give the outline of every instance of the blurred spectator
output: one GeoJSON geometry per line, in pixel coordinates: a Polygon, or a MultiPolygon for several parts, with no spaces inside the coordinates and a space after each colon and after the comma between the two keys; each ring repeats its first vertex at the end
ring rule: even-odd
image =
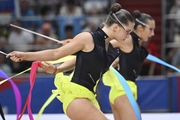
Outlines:
{"type": "Polygon", "coordinates": [[[172,65],[176,66],[176,67],[180,68],[180,49],[177,49],[174,54],[172,60],[172,65]]]}
{"type": "MultiPolygon", "coordinates": [[[[41,30],[41,34],[42,34],[49,37],[56,39],[58,39],[57,35],[53,33],[53,31],[50,23],[44,23],[43,25],[42,23],[41,30]]],[[[39,36],[37,36],[35,44],[37,45],[41,45],[45,47],[50,47],[54,44],[58,44],[57,43],[46,38],[39,36]]]]}
{"type": "MultiPolygon", "coordinates": [[[[9,59],[6,59],[5,56],[6,55],[0,54],[0,69],[4,71],[6,73],[11,73],[12,72],[11,67],[7,64],[9,63],[9,59]]],[[[2,36],[0,38],[0,51],[7,53],[9,53],[8,49],[7,48],[7,41],[6,37],[2,36]]]]}
{"type": "Polygon", "coordinates": [[[7,48],[7,38],[3,36],[1,36],[0,39],[0,50],[6,52],[4,53],[8,53],[9,52],[7,48]]]}
{"type": "Polygon", "coordinates": [[[53,10],[52,12],[52,8],[48,5],[46,5],[42,6],[42,8],[40,9],[41,21],[40,28],[42,25],[42,24],[47,22],[51,24],[52,29],[54,30],[57,35],[58,31],[58,27],[55,17],[56,19],[56,16],[54,12],[53,10]]]}
{"type": "MultiPolygon", "coordinates": [[[[11,30],[8,39],[8,43],[11,47],[12,50],[27,51],[29,51],[31,48],[30,49],[28,45],[32,45],[34,42],[34,38],[33,34],[30,33],[17,28],[11,27],[11,30]]],[[[12,24],[16,25],[21,27],[21,21],[19,20],[15,20],[11,22],[13,23],[12,24]]]]}
{"type": "Polygon", "coordinates": [[[74,36],[74,30],[72,25],[66,25],[65,28],[65,33],[66,35],[64,39],[72,39],[74,36]]]}
{"type": "Polygon", "coordinates": [[[91,15],[104,14],[105,14],[105,10],[108,6],[108,1],[106,0],[88,0],[84,2],[84,6],[85,14],[91,15]]]}
{"type": "MultiPolygon", "coordinates": [[[[20,2],[20,11],[21,17],[31,17],[35,16],[35,15],[34,11],[31,10],[29,6],[29,0],[19,0],[20,2]]],[[[35,22],[32,20],[27,20],[26,18],[26,20],[22,22],[22,27],[34,30],[36,26],[35,27],[35,22]]],[[[17,16],[15,12],[15,10],[12,14],[13,19],[16,18],[17,18],[17,16]]]]}
{"type": "Polygon", "coordinates": [[[16,62],[11,61],[10,64],[11,70],[12,68],[12,73],[19,73],[31,67],[32,62],[30,61],[16,62]]]}
{"type": "Polygon", "coordinates": [[[44,5],[53,5],[58,4],[63,2],[63,0],[32,0],[29,2],[33,5],[37,3],[37,4],[44,5]]]}
{"type": "Polygon", "coordinates": [[[1,54],[0,55],[0,69],[6,73],[9,74],[13,73],[12,72],[11,67],[4,61],[6,60],[5,55],[1,54]]]}
{"type": "Polygon", "coordinates": [[[54,13],[49,5],[46,5],[42,6],[42,7],[40,11],[40,15],[41,14],[43,20],[51,22],[53,19],[54,21],[55,16],[56,17],[54,13]]]}
{"type": "MultiPolygon", "coordinates": [[[[169,32],[168,37],[169,37],[168,42],[180,42],[180,19],[171,19],[170,22],[170,29],[167,31],[169,32]]],[[[179,16],[180,14],[180,0],[174,0],[174,6],[172,6],[172,8],[170,10],[169,14],[173,14],[179,16]]]]}
{"type": "Polygon", "coordinates": [[[83,14],[82,8],[78,6],[75,4],[75,0],[66,0],[65,5],[62,6],[59,11],[59,15],[62,16],[82,16],[83,14]]]}

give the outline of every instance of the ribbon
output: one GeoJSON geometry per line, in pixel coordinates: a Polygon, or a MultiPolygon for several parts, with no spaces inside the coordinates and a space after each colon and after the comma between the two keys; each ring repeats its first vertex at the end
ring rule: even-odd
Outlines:
{"type": "Polygon", "coordinates": [[[14,82],[5,74],[1,69],[0,72],[1,77],[6,78],[7,78],[9,79],[6,79],[11,83],[15,96],[16,102],[16,106],[17,120],[18,118],[18,117],[20,114],[22,101],[20,92],[18,88],[14,82]]]}
{"type": "MultiPolygon", "coordinates": [[[[141,120],[141,116],[140,115],[139,110],[136,103],[131,91],[129,87],[124,78],[123,76],[118,73],[117,72],[116,70],[111,67],[110,66],[111,71],[113,71],[116,75],[118,78],[118,79],[122,85],[122,87],[123,87],[128,98],[133,108],[138,119],[139,120],[141,120]]],[[[171,68],[179,72],[180,70],[174,66],[171,65],[165,62],[150,54],[149,54],[146,59],[153,61],[171,68]]],[[[35,119],[37,120],[41,117],[40,116],[44,110],[50,103],[52,101],[51,97],[52,99],[52,95],[51,95],[40,110],[38,114],[38,117],[35,119]],[[49,100],[50,98],[51,100],[51,101],[49,100]]],[[[65,61],[69,60],[68,59],[68,58],[64,60],[65,61]]],[[[63,62],[62,60],[61,62],[63,62]]]]}
{"type": "MultiPolygon", "coordinates": [[[[30,90],[25,104],[22,112],[21,113],[20,117],[17,119],[19,120],[21,119],[25,111],[27,105],[28,113],[30,120],[34,120],[31,109],[31,103],[32,91],[34,84],[35,79],[36,77],[36,73],[38,72],[36,72],[41,63],[42,62],[33,62],[31,67],[30,76],[30,90]]],[[[43,112],[44,110],[57,95],[53,94],[55,95],[52,94],[43,106],[39,112],[38,117],[39,119],[40,117],[40,116],[43,112]]],[[[59,63],[75,58],[75,56],[74,55],[71,55],[64,57],[56,61],[47,61],[50,63],[54,64],[59,63]]]]}
{"type": "Polygon", "coordinates": [[[30,120],[34,120],[31,109],[31,104],[32,90],[33,89],[36,76],[36,72],[41,63],[42,62],[33,62],[31,66],[30,77],[30,88],[28,96],[25,104],[22,112],[19,118],[17,119],[20,120],[21,119],[25,111],[25,110],[27,106],[28,113],[30,120]]]}
{"type": "Polygon", "coordinates": [[[148,54],[147,58],[145,58],[149,60],[163,65],[175,70],[175,71],[180,72],[180,69],[179,69],[176,67],[167,63],[160,59],[150,54],[148,54]]]}
{"type": "MultiPolygon", "coordinates": [[[[75,58],[75,55],[71,55],[64,57],[56,61],[46,61],[53,64],[55,64],[60,63],[71,59],[75,58]]],[[[23,71],[8,78],[1,81],[0,80],[0,85],[4,83],[10,79],[11,79],[20,75],[32,69],[30,68],[27,69],[23,71]]]]}
{"type": "Polygon", "coordinates": [[[134,97],[129,86],[126,81],[124,77],[111,66],[110,65],[110,70],[114,72],[114,73],[118,79],[124,90],[129,100],[129,101],[132,106],[135,113],[138,119],[139,120],[141,120],[141,115],[138,107],[134,97]]]}
{"type": "Polygon", "coordinates": [[[51,94],[51,95],[46,101],[43,105],[38,113],[37,118],[36,116],[36,120],[39,120],[40,117],[44,111],[47,106],[55,99],[58,94],[56,93],[55,93],[51,94]]]}
{"type": "MultiPolygon", "coordinates": [[[[133,96],[131,90],[129,93],[130,88],[127,87],[129,87],[126,82],[126,81],[124,82],[125,79],[118,73],[116,73],[118,72],[113,70],[116,70],[111,67],[109,68],[115,73],[119,80],[121,80],[120,82],[122,85],[125,91],[127,96],[129,96],[128,99],[129,99],[132,106],[135,112],[137,117],[138,117],[138,120],[141,120],[141,117],[139,113],[139,109],[137,108],[137,104],[134,103],[136,103],[133,96]]],[[[156,62],[163,65],[171,68],[179,72],[180,72],[180,70],[174,66],[171,65],[165,62],[150,54],[149,54],[146,59],[150,60],[151,61],[156,62]]],[[[44,110],[50,103],[55,97],[55,95],[51,95],[45,103],[40,110],[38,114],[38,116],[36,120],[38,120],[39,119],[41,114],[42,114],[44,110]]],[[[28,113],[30,117],[30,119],[34,120],[33,119],[32,114],[30,106],[31,99],[31,95],[29,92],[30,98],[28,95],[28,99],[30,100],[27,100],[25,106],[28,104],[28,113]]],[[[70,59],[70,57],[65,57],[62,59],[60,59],[56,61],[49,61],[49,62],[54,64],[66,61],[70,59]]],[[[34,80],[31,81],[33,82],[30,82],[32,86],[31,86],[32,88],[30,88],[30,92],[32,92],[32,90],[34,84],[34,80]]],[[[37,68],[36,70],[33,70],[35,76],[33,77],[35,80],[36,72],[37,68]]],[[[19,75],[21,74],[16,75],[9,78],[11,78],[15,77],[19,75]]],[[[73,56],[71,56],[71,59],[75,57],[73,56]]],[[[28,69],[26,70],[28,70],[32,69],[30,68],[28,69]]],[[[23,116],[19,117],[19,119],[20,120],[20,118],[23,116]]],[[[8,80],[7,78],[5,82],[8,80]]],[[[1,81],[0,84],[2,84],[1,81]]],[[[23,74],[22,71],[21,73],[23,74]]],[[[37,65],[36,67],[38,67],[37,65]]],[[[22,113],[24,113],[23,111],[22,113]]]]}
{"type": "Polygon", "coordinates": [[[0,106],[0,113],[3,120],[5,120],[4,114],[2,108],[1,103],[0,106]]]}
{"type": "MultiPolygon", "coordinates": [[[[39,120],[40,117],[44,111],[47,106],[56,98],[57,94],[56,93],[52,93],[51,95],[46,101],[41,108],[37,115],[36,120],[39,120]]],[[[64,57],[56,61],[48,61],[53,64],[64,62],[75,58],[75,56],[74,55],[71,55],[64,57]]]]}

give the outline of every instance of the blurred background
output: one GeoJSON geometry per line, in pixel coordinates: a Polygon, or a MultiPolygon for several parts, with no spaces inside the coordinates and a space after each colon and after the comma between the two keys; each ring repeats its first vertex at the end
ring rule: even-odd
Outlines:
{"type": "MultiPolygon", "coordinates": [[[[27,51],[35,51],[52,48],[56,48],[60,46],[56,43],[44,38],[28,32],[13,28],[8,24],[13,24],[56,39],[60,41],[73,38],[77,34],[83,31],[94,31],[105,19],[109,11],[110,6],[115,2],[120,3],[124,9],[126,9],[131,13],[135,10],[150,14],[155,19],[156,23],[155,36],[144,45],[149,51],[153,55],[179,68],[180,68],[180,0],[0,0],[0,50],[6,53],[14,50],[27,51]]],[[[138,103],[142,112],[145,113],[180,113],[180,74],[173,70],[153,62],[146,60],[142,67],[142,71],[137,81],[138,91],[138,103]]],[[[43,104],[51,94],[51,90],[56,88],[53,83],[54,76],[43,73],[39,68],[33,92],[32,103],[32,109],[33,113],[37,113],[43,104]]],[[[0,102],[2,105],[3,109],[6,114],[16,114],[16,105],[13,90],[10,83],[6,82],[0,86],[0,102]]],[[[30,67],[32,63],[26,61],[19,63],[12,62],[8,59],[6,59],[4,55],[0,54],[0,69],[9,75],[9,76],[14,75],[30,67]]],[[[98,100],[101,106],[102,111],[106,113],[111,113],[111,109],[109,105],[108,96],[109,88],[104,86],[100,81],[98,88],[98,100]]],[[[22,96],[22,102],[25,103],[29,89],[29,74],[28,72],[12,79],[17,84],[22,96]]],[[[45,113],[63,113],[61,103],[56,99],[45,109],[45,113]]],[[[4,80],[1,77],[0,80],[4,80]]]]}

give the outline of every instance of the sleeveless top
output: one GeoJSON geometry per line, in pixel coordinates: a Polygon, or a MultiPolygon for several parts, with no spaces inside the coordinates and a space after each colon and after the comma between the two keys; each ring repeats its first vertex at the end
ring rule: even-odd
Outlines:
{"type": "Polygon", "coordinates": [[[92,32],[90,32],[93,38],[94,43],[94,47],[92,51],[88,52],[85,52],[81,51],[77,52],[76,64],[73,77],[72,78],[71,82],[73,82],[80,85],[85,87],[94,93],[96,92],[96,87],[103,74],[107,71],[112,62],[117,58],[119,54],[116,49],[113,48],[111,44],[109,44],[108,50],[106,53],[105,43],[105,39],[108,37],[105,32],[98,28],[96,31],[92,32]]]}
{"type": "Polygon", "coordinates": [[[149,53],[148,53],[147,49],[142,46],[139,45],[139,39],[140,39],[136,34],[132,32],[131,34],[133,41],[133,49],[130,53],[126,53],[120,50],[119,62],[120,68],[119,73],[127,80],[129,80],[135,82],[135,81],[138,76],[141,69],[141,66],[143,62],[146,58],[149,53]]]}

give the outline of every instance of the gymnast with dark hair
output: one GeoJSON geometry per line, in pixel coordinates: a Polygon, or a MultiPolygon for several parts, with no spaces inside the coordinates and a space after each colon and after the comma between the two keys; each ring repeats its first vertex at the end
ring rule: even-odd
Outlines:
{"type": "MultiPolygon", "coordinates": [[[[106,19],[104,27],[102,29],[100,28],[93,32],[83,32],[77,35],[67,44],[59,48],[40,51],[34,52],[26,52],[14,51],[8,54],[7,57],[16,62],[20,62],[24,60],[31,61],[36,61],[34,60],[43,61],[50,61],[57,60],[63,57],[76,53],[76,58],[66,63],[66,65],[70,64],[75,65],[74,72],[72,78],[69,82],[67,81],[60,80],[58,86],[56,86],[58,90],[60,96],[56,97],[63,103],[63,109],[65,113],[70,119],[75,120],[107,120],[106,116],[100,111],[98,103],[96,99],[96,87],[103,74],[107,71],[109,67],[112,63],[120,54],[111,45],[110,41],[114,39],[120,42],[126,39],[129,35],[133,29],[134,25],[134,20],[130,13],[126,10],[121,8],[121,4],[115,3],[111,7],[110,12],[106,19]]],[[[54,67],[53,73],[57,73],[61,71],[59,67],[54,67]]]]}
{"type": "MultiPolygon", "coordinates": [[[[114,40],[112,41],[111,42],[114,48],[118,48],[120,52],[120,56],[113,62],[112,66],[116,68],[121,75],[125,78],[136,100],[137,100],[137,91],[136,80],[140,72],[142,64],[146,58],[149,53],[146,48],[145,49],[142,45],[143,42],[147,42],[154,34],[155,24],[155,20],[149,15],[145,13],[140,13],[140,11],[136,10],[133,13],[135,21],[135,24],[133,32],[130,35],[126,40],[118,42],[114,40]]],[[[119,83],[119,81],[114,81],[113,83],[115,84],[108,85],[109,82],[106,81],[112,81],[112,79],[110,80],[105,80],[103,79],[104,84],[110,86],[109,99],[115,120],[137,120],[137,118],[133,109],[122,86],[119,83]]]]}

